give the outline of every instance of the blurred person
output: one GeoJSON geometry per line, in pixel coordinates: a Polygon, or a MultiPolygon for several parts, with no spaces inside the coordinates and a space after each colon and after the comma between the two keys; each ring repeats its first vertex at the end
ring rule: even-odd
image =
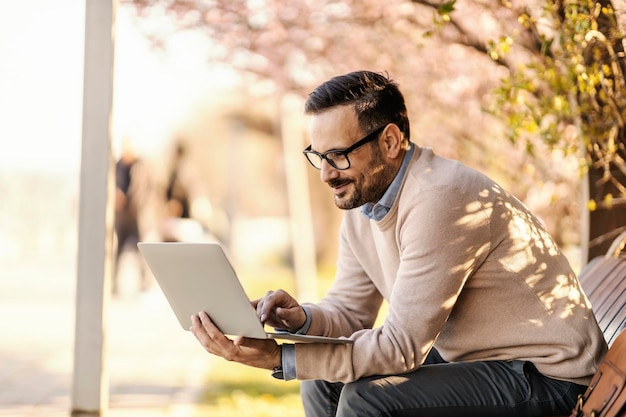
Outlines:
{"type": "Polygon", "coordinates": [[[310,117],[310,146],[303,151],[310,164],[320,171],[321,180],[331,188],[336,206],[345,211],[340,229],[337,269],[332,287],[319,303],[299,303],[283,290],[271,291],[252,303],[262,323],[294,333],[350,338],[353,344],[278,344],[272,340],[225,337],[203,311],[192,317],[191,331],[209,353],[246,365],[270,370],[277,378],[302,380],[301,393],[306,416],[432,416],[458,417],[568,415],[580,394],[584,392],[608,347],[570,263],[537,219],[519,200],[486,176],[456,161],[445,159],[411,141],[407,109],[397,84],[384,74],[362,71],[332,78],[315,89],[306,100],[305,111],[310,117]],[[388,301],[388,312],[379,328],[374,326],[383,300],[388,301]]]}
{"type": "Polygon", "coordinates": [[[216,240],[211,234],[210,226],[215,210],[208,197],[201,176],[189,158],[187,145],[181,140],[175,142],[168,174],[165,192],[165,217],[163,225],[163,240],[168,241],[191,241],[216,240]]]}
{"type": "Polygon", "coordinates": [[[115,265],[112,288],[113,295],[121,292],[121,281],[125,275],[123,270],[127,265],[122,266],[123,256],[130,254],[133,258],[133,273],[138,279],[138,286],[140,291],[147,291],[152,285],[152,281],[141,258],[138,254],[137,243],[143,240],[154,240],[154,224],[156,220],[154,193],[155,189],[152,183],[146,163],[137,154],[131,139],[125,139],[122,144],[121,154],[116,163],[115,225],[116,247],[115,265]]]}
{"type": "Polygon", "coordinates": [[[177,142],[172,157],[172,163],[170,169],[166,191],[166,202],[167,212],[169,216],[180,218],[190,218],[191,209],[190,204],[190,189],[196,182],[196,176],[191,173],[190,167],[186,158],[186,146],[181,142],[177,142]]]}

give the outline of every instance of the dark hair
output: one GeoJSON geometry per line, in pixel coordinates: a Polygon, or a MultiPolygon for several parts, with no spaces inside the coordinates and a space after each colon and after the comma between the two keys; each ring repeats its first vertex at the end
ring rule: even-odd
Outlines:
{"type": "Polygon", "coordinates": [[[388,75],[367,71],[357,71],[343,75],[334,77],[317,87],[308,97],[305,103],[305,114],[315,114],[339,105],[352,105],[356,113],[360,127],[366,133],[386,124],[395,123],[403,133],[406,141],[410,139],[410,132],[408,116],[404,98],[397,85],[388,75]]]}

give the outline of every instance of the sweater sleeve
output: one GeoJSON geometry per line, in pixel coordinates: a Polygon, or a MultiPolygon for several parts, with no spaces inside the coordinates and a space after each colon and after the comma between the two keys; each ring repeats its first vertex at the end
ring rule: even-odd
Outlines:
{"type": "Polygon", "coordinates": [[[485,208],[482,204],[464,196],[462,191],[450,186],[443,186],[412,194],[414,198],[403,201],[396,213],[392,213],[377,227],[368,222],[356,220],[343,226],[337,282],[323,302],[311,309],[313,317],[311,329],[315,334],[342,335],[351,328],[357,329],[354,320],[362,320],[363,328],[351,334],[352,345],[330,345],[316,344],[296,346],[297,378],[302,379],[319,379],[348,382],[370,375],[389,375],[410,372],[419,367],[432,347],[454,306],[465,282],[484,257],[489,247],[489,228],[485,208]],[[379,302],[370,305],[372,280],[388,285],[389,312],[382,326],[374,329],[367,328],[372,324],[372,310],[378,311],[379,302]],[[389,223],[391,231],[385,231],[385,220],[389,223]],[[367,273],[379,274],[383,277],[368,277],[367,273]]]}
{"type": "Polygon", "coordinates": [[[340,232],[340,237],[337,273],[333,284],[325,297],[317,304],[305,304],[312,317],[311,325],[307,333],[332,337],[349,336],[357,331],[372,328],[383,300],[383,296],[365,271],[359,259],[353,253],[349,241],[346,237],[347,227],[344,219],[340,232]]]}

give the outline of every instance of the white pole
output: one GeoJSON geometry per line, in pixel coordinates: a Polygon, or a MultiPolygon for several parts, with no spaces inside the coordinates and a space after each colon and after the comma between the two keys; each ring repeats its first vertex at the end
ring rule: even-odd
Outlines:
{"type": "Polygon", "coordinates": [[[108,401],[108,379],[105,366],[106,348],[106,315],[112,269],[113,219],[114,172],[111,145],[111,126],[114,17],[116,8],[113,0],[85,0],[85,41],[82,142],[78,234],[78,247],[74,365],[71,416],[106,416],[108,401]]]}

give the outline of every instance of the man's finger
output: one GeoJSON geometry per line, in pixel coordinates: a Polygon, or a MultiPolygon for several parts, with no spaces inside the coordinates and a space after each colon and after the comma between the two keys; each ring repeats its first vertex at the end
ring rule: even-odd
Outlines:
{"type": "Polygon", "coordinates": [[[190,331],[194,331],[192,330],[199,325],[199,317],[198,319],[197,315],[193,315],[189,318],[191,319],[190,331]]]}
{"type": "Polygon", "coordinates": [[[268,291],[266,295],[261,299],[259,301],[257,305],[257,314],[261,322],[264,324],[270,315],[273,304],[272,299],[273,291],[268,291]]]}
{"type": "MultiPolygon", "coordinates": [[[[239,337],[235,338],[233,342],[235,346],[242,347],[252,347],[257,345],[259,341],[259,339],[247,338],[248,337],[237,336],[239,337]]],[[[262,338],[261,341],[263,341],[262,338]]]]}
{"type": "Polygon", "coordinates": [[[197,316],[200,322],[200,326],[204,331],[210,340],[216,342],[222,341],[223,339],[227,339],[223,334],[211,320],[209,316],[205,312],[201,311],[197,316]]]}

